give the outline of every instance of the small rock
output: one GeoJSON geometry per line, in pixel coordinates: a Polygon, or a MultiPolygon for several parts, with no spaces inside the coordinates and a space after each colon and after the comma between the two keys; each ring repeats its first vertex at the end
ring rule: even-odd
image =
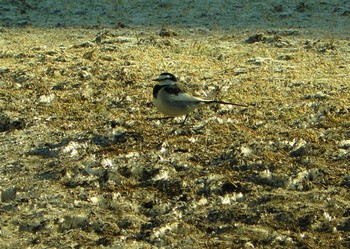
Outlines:
{"type": "Polygon", "coordinates": [[[305,141],[303,141],[299,142],[290,152],[289,155],[292,157],[299,157],[303,156],[307,154],[307,145],[305,141]]]}
{"type": "Polygon", "coordinates": [[[263,64],[264,62],[268,60],[268,58],[254,58],[247,60],[247,63],[259,66],[263,64]]]}
{"type": "Polygon", "coordinates": [[[345,16],[350,16],[350,11],[348,10],[345,11],[340,15],[345,16]]]}
{"type": "Polygon", "coordinates": [[[350,140],[343,140],[339,142],[339,148],[341,148],[345,149],[350,148],[350,140]]]}
{"type": "Polygon", "coordinates": [[[93,60],[93,57],[95,50],[91,50],[91,51],[86,52],[83,54],[83,58],[87,60],[93,60]]]}
{"type": "Polygon", "coordinates": [[[258,42],[264,41],[265,39],[264,35],[260,33],[256,33],[258,34],[255,34],[251,36],[247,39],[246,38],[245,42],[250,44],[258,42]]]}
{"type": "Polygon", "coordinates": [[[293,57],[289,55],[280,55],[276,58],[279,60],[283,60],[288,61],[293,59],[293,57]]]}
{"type": "Polygon", "coordinates": [[[163,28],[162,28],[160,32],[159,31],[159,36],[166,37],[170,37],[177,36],[177,35],[174,31],[163,28]]]}
{"type": "Polygon", "coordinates": [[[114,25],[114,26],[116,29],[123,28],[128,28],[129,26],[128,25],[124,23],[119,21],[119,22],[114,25]]]}
{"type": "Polygon", "coordinates": [[[340,185],[343,186],[350,188],[350,175],[345,175],[347,176],[344,176],[340,185]]]}
{"type": "Polygon", "coordinates": [[[7,115],[0,113],[0,132],[3,132],[11,129],[10,128],[11,121],[9,117],[7,115]]]}
{"type": "Polygon", "coordinates": [[[21,223],[18,230],[21,232],[28,232],[35,233],[41,230],[45,229],[46,223],[45,221],[40,221],[42,222],[26,223],[21,223]]]}
{"type": "Polygon", "coordinates": [[[234,69],[234,70],[233,74],[236,75],[244,74],[248,73],[248,70],[244,68],[238,68],[234,69]]]}
{"type": "Polygon", "coordinates": [[[318,100],[326,99],[330,97],[328,94],[322,92],[318,92],[314,94],[309,94],[304,96],[304,99],[320,99],[318,100]]]}
{"type": "Polygon", "coordinates": [[[20,120],[11,120],[6,114],[0,113],[0,132],[3,132],[13,130],[19,130],[24,128],[25,127],[25,123],[24,121],[19,119],[20,120]]]}
{"type": "Polygon", "coordinates": [[[73,45],[73,48],[84,48],[93,47],[94,45],[92,42],[88,41],[87,42],[83,42],[79,44],[75,45],[73,45]]]}
{"type": "Polygon", "coordinates": [[[21,21],[17,21],[15,24],[15,26],[20,27],[24,27],[29,25],[30,23],[26,20],[19,20],[21,21]]]}
{"type": "Polygon", "coordinates": [[[2,75],[6,73],[9,73],[10,71],[10,69],[8,68],[0,68],[0,75],[2,75]]]}
{"type": "Polygon", "coordinates": [[[39,103],[42,104],[50,104],[55,98],[55,94],[51,93],[53,94],[43,95],[41,95],[38,100],[39,103]]]}
{"type": "Polygon", "coordinates": [[[267,33],[270,34],[285,36],[292,36],[299,35],[302,33],[299,30],[295,29],[286,29],[288,30],[281,29],[283,30],[277,29],[270,29],[272,30],[267,30],[267,33]]]}
{"type": "Polygon", "coordinates": [[[310,9],[310,6],[307,4],[303,2],[300,2],[296,7],[295,11],[296,10],[298,12],[304,12],[310,9]]]}
{"type": "Polygon", "coordinates": [[[14,187],[10,187],[1,191],[1,202],[5,202],[9,201],[17,199],[16,198],[16,193],[17,195],[16,187],[12,186],[14,187]]]}
{"type": "Polygon", "coordinates": [[[348,218],[343,220],[338,224],[337,229],[338,230],[349,232],[350,232],[350,218],[348,218]]]}
{"type": "Polygon", "coordinates": [[[277,4],[279,5],[274,5],[273,8],[273,12],[279,12],[279,13],[284,11],[284,6],[281,4],[277,4]]]}
{"type": "Polygon", "coordinates": [[[60,224],[59,226],[59,230],[60,232],[64,232],[64,231],[78,228],[83,229],[87,227],[88,223],[88,217],[84,216],[65,216],[63,220],[60,224]]]}

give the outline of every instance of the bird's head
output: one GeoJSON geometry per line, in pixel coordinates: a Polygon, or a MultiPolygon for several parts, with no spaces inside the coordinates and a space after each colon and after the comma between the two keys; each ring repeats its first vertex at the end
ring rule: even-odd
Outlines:
{"type": "Polygon", "coordinates": [[[159,78],[154,79],[154,81],[157,81],[159,86],[160,85],[162,86],[165,85],[172,85],[176,84],[177,80],[177,79],[174,75],[170,73],[164,72],[165,73],[161,73],[158,77],[159,78]]]}

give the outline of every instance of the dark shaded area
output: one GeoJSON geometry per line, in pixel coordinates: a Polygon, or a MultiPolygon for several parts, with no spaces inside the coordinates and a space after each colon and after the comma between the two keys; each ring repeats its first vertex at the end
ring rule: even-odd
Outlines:
{"type": "Polygon", "coordinates": [[[9,27],[22,27],[26,26],[45,27],[110,27],[121,28],[131,26],[164,26],[218,28],[258,29],[263,28],[303,28],[320,29],[331,32],[349,30],[350,1],[342,1],[322,2],[316,1],[289,1],[276,5],[275,1],[257,1],[253,2],[241,1],[209,1],[204,3],[200,1],[189,1],[185,2],[171,1],[88,1],[79,0],[58,2],[49,0],[40,1],[34,0],[21,0],[0,2],[0,26],[9,27]]]}
{"type": "Polygon", "coordinates": [[[59,158],[63,148],[69,145],[69,143],[74,142],[78,144],[81,143],[87,142],[103,147],[107,147],[106,150],[114,151],[113,145],[121,145],[127,143],[131,139],[135,140],[142,139],[141,134],[134,132],[127,132],[123,133],[119,133],[108,136],[96,134],[90,134],[81,137],[63,138],[60,142],[56,143],[46,143],[42,145],[27,152],[27,155],[36,156],[40,156],[43,158],[59,158]]]}
{"type": "Polygon", "coordinates": [[[13,119],[11,118],[7,115],[3,113],[0,113],[0,132],[4,132],[14,130],[19,130],[24,128],[25,126],[25,121],[21,119],[13,119]]]}

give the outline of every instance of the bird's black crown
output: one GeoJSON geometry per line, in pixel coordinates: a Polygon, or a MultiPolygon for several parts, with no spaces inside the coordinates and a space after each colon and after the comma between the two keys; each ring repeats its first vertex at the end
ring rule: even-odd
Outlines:
{"type": "Polygon", "coordinates": [[[168,79],[172,81],[175,81],[176,83],[177,79],[173,74],[166,72],[162,73],[161,72],[160,77],[163,79],[168,79]]]}

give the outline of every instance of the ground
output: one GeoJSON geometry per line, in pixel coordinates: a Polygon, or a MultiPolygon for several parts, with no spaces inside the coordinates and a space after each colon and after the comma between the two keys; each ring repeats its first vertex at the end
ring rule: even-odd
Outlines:
{"type": "Polygon", "coordinates": [[[28,1],[5,1],[0,4],[0,195],[0,240],[3,248],[317,248],[350,248],[350,212],[350,90],[349,1],[334,1],[330,3],[314,1],[296,2],[292,0],[281,6],[276,0],[247,4],[243,1],[190,1],[184,4],[177,1],[63,1],[62,6],[50,1],[28,1]],[[183,126],[181,118],[165,120],[152,104],[153,80],[162,72],[170,72],[176,75],[189,92],[200,96],[243,104],[248,107],[212,106],[203,108],[191,114],[183,126]]]}

